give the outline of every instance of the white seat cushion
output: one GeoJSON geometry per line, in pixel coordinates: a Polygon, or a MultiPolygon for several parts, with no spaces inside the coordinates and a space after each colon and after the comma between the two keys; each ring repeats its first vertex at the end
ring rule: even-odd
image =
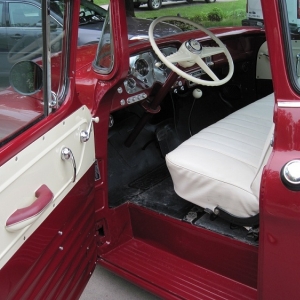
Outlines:
{"type": "Polygon", "coordinates": [[[166,162],[172,177],[176,193],[181,197],[204,208],[214,209],[218,206],[238,217],[248,217],[259,213],[259,186],[252,184],[254,180],[260,182],[257,178],[266,162],[265,155],[270,152],[267,146],[270,144],[270,132],[272,132],[274,99],[274,95],[272,94],[239,110],[196,134],[180,145],[166,156],[166,162]]]}

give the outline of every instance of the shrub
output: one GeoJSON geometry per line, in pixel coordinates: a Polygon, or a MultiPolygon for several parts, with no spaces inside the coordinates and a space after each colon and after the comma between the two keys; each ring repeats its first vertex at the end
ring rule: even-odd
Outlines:
{"type": "Polygon", "coordinates": [[[203,13],[196,15],[191,18],[192,21],[198,24],[201,24],[201,22],[206,21],[208,19],[207,14],[203,13]]]}
{"type": "MultiPolygon", "coordinates": [[[[195,27],[185,23],[174,21],[168,21],[168,23],[175,25],[181,29],[181,30],[186,31],[195,29],[195,27]]],[[[193,17],[189,19],[197,24],[203,25],[202,24],[202,22],[208,20],[207,15],[208,14],[203,13],[201,14],[200,14],[193,16],[193,17]]]]}
{"type": "Polygon", "coordinates": [[[214,22],[212,21],[216,21],[219,22],[223,20],[223,14],[221,10],[217,8],[214,8],[212,11],[207,14],[207,16],[208,20],[214,22]]]}

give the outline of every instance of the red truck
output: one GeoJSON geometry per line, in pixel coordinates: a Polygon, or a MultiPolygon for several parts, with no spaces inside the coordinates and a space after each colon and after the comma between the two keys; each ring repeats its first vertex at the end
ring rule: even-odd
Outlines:
{"type": "MultiPolygon", "coordinates": [[[[162,17],[154,19],[149,28],[148,35],[128,40],[126,2],[111,0],[99,43],[77,47],[80,0],[62,0],[63,16],[63,33],[51,39],[56,29],[50,25],[48,1],[42,1],[41,20],[37,25],[42,29],[40,38],[23,45],[7,80],[1,80],[0,105],[0,299],[79,299],[97,263],[164,299],[298,299],[300,293],[299,256],[300,198],[300,106],[299,35],[289,29],[289,3],[282,0],[262,0],[265,28],[238,26],[206,28],[188,19],[177,17],[162,17]],[[179,32],[169,31],[174,21],[192,29],[179,32]]],[[[23,17],[31,17],[34,13],[25,11],[23,17]]]]}

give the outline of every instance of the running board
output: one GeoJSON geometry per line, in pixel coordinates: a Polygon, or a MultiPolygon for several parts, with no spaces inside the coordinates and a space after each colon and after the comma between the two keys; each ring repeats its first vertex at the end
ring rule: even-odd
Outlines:
{"type": "Polygon", "coordinates": [[[156,248],[138,239],[131,239],[110,252],[103,255],[99,263],[124,277],[165,298],[172,299],[234,299],[238,300],[247,299],[257,299],[257,290],[248,286],[206,269],[189,262],[167,252],[156,248]]]}

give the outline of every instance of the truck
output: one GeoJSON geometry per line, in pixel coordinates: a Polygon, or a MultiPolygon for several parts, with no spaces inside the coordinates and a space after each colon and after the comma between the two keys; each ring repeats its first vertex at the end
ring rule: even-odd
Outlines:
{"type": "MultiPolygon", "coordinates": [[[[146,36],[140,20],[134,20],[129,24],[126,12],[126,0],[111,0],[97,43],[78,45],[80,0],[60,0],[63,10],[62,29],[51,26],[51,11],[49,1],[41,1],[41,11],[35,3],[26,1],[29,7],[20,11],[20,0],[0,2],[0,11],[23,13],[23,26],[12,26],[10,38],[20,39],[24,31],[41,30],[38,39],[25,39],[5,80],[0,83],[0,299],[79,299],[96,268],[105,268],[162,299],[233,299],[237,300],[256,299],[270,300],[299,299],[300,291],[300,57],[300,36],[290,32],[291,1],[282,0],[261,0],[265,27],[241,26],[239,18],[234,25],[204,26],[186,18],[167,14],[151,20],[146,36]],[[136,23],[136,32],[142,29],[142,38],[129,39],[128,26],[136,23]],[[175,30],[172,24],[183,23],[187,30],[175,30]],[[59,32],[54,41],[49,37],[59,32]]],[[[235,14],[238,1],[218,3],[231,17],[235,14]]],[[[98,286],[94,297],[100,299],[108,295],[98,286]]],[[[3,25],[20,24],[18,18],[9,18],[3,25]]],[[[195,4],[195,16],[204,7],[195,4]]],[[[0,44],[3,50],[8,50],[3,38],[0,44]]],[[[7,56],[1,55],[1,67],[7,56]]]]}
{"type": "MultiPolygon", "coordinates": [[[[261,0],[247,0],[246,9],[247,15],[247,19],[242,20],[242,25],[245,26],[253,26],[264,27],[264,22],[263,13],[261,5],[261,0]]],[[[291,32],[298,33],[300,29],[300,6],[299,1],[293,0],[287,0],[288,4],[288,10],[289,24],[291,32]]]]}

